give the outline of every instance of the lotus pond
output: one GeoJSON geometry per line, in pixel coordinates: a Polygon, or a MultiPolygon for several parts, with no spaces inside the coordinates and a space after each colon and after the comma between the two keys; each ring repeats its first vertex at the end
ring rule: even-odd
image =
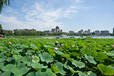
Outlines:
{"type": "Polygon", "coordinates": [[[1,39],[0,42],[0,76],[108,76],[113,76],[114,74],[114,39],[103,39],[85,38],[81,39],[79,38],[66,38],[62,39],[1,39]]]}

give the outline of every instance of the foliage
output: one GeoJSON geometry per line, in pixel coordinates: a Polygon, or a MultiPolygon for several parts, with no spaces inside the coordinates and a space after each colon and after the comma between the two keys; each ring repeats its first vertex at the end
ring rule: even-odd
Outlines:
{"type": "Polygon", "coordinates": [[[81,38],[83,39],[77,38],[65,38],[63,39],[1,39],[0,42],[0,76],[95,76],[114,75],[114,47],[111,45],[114,45],[114,39],[103,39],[85,38],[81,38]],[[54,49],[55,47],[59,49],[54,49]]]}
{"type": "Polygon", "coordinates": [[[0,12],[1,14],[2,9],[4,6],[5,5],[9,5],[10,4],[10,0],[0,0],[0,12]]]}
{"type": "Polygon", "coordinates": [[[1,23],[0,26],[0,34],[3,34],[3,31],[1,23]]]}

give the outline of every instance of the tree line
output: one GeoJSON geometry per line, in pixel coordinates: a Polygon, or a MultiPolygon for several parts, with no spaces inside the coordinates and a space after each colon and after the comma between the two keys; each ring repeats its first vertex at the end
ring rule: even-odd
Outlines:
{"type": "Polygon", "coordinates": [[[40,31],[23,31],[13,30],[15,31],[9,30],[4,30],[2,29],[2,25],[0,23],[0,34],[8,36],[45,36],[43,35],[52,36],[58,36],[56,35],[60,36],[62,34],[64,33],[47,33],[40,31]]]}

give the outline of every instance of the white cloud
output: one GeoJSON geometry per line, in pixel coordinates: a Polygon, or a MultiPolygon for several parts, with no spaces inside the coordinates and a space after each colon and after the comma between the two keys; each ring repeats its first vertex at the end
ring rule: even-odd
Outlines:
{"type": "Polygon", "coordinates": [[[23,24],[19,21],[17,19],[15,16],[9,16],[9,17],[4,15],[0,15],[0,21],[4,23],[15,25],[18,25],[16,24],[21,25],[23,24]]]}
{"type": "Polygon", "coordinates": [[[81,0],[70,0],[70,1],[79,3],[83,1],[81,0]]]}
{"type": "MultiPolygon", "coordinates": [[[[63,27],[64,25],[64,23],[57,20],[64,18],[71,18],[72,16],[72,14],[79,13],[79,10],[82,8],[72,5],[71,5],[65,8],[61,8],[63,7],[54,9],[48,8],[44,8],[45,4],[41,3],[43,4],[35,3],[34,5],[27,7],[23,7],[21,13],[18,13],[17,16],[15,12],[15,16],[14,14],[13,16],[11,15],[9,15],[9,16],[5,14],[1,15],[0,16],[0,22],[4,23],[8,25],[12,25],[12,30],[16,28],[34,28],[38,30],[44,30],[48,28],[51,28],[57,26],[63,27]],[[22,13],[23,15],[23,19],[22,21],[18,15],[22,13]]],[[[7,11],[12,12],[14,12],[14,11],[16,12],[15,10],[11,9],[7,11]]],[[[77,2],[83,1],[81,0],[71,0],[77,2]]]]}
{"type": "Polygon", "coordinates": [[[61,8],[55,9],[51,10],[53,9],[45,9],[42,7],[43,6],[37,3],[33,6],[32,5],[32,10],[25,8],[22,10],[26,13],[25,18],[28,23],[34,23],[32,24],[42,27],[40,28],[44,28],[44,26],[48,28],[49,27],[54,27],[58,25],[61,26],[65,25],[64,24],[63,22],[58,22],[56,21],[62,18],[67,18],[65,17],[69,18],[70,15],[74,13],[78,13],[78,9],[74,6],[69,6],[69,8],[65,9],[61,8]]]}

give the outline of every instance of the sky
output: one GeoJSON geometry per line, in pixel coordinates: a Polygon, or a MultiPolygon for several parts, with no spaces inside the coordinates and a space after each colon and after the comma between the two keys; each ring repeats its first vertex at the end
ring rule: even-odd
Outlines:
{"type": "Polygon", "coordinates": [[[2,24],[3,29],[7,30],[20,29],[35,29],[38,31],[50,30],[55,27],[58,26],[65,32],[73,31],[77,32],[82,29],[85,30],[91,29],[91,32],[97,30],[109,30],[111,34],[112,33],[114,26],[114,0],[13,0],[13,1],[11,0],[10,6],[4,6],[3,10],[2,8],[2,12],[0,15],[0,24],[2,24]]]}

